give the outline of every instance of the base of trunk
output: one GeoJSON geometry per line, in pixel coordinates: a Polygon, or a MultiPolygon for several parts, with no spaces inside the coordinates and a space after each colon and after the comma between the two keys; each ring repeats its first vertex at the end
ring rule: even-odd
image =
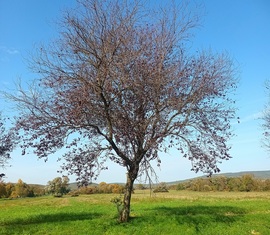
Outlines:
{"type": "Polygon", "coordinates": [[[132,195],[134,179],[133,180],[130,176],[129,178],[129,174],[127,174],[127,179],[125,192],[123,201],[123,205],[122,209],[119,214],[119,222],[123,223],[124,222],[128,222],[128,221],[130,217],[130,209],[131,195],[132,195]]]}
{"type": "Polygon", "coordinates": [[[122,210],[120,214],[119,221],[119,222],[123,223],[128,222],[128,221],[130,217],[130,211],[124,210],[122,210]]]}

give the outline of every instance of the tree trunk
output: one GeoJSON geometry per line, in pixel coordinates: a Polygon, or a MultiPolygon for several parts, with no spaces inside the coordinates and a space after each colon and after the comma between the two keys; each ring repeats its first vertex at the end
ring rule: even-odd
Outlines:
{"type": "Polygon", "coordinates": [[[119,217],[119,221],[122,222],[128,222],[128,221],[130,217],[130,207],[131,197],[133,189],[133,185],[136,178],[131,176],[132,175],[129,171],[129,173],[127,173],[127,180],[126,184],[124,197],[123,202],[123,207],[120,213],[119,217]]]}

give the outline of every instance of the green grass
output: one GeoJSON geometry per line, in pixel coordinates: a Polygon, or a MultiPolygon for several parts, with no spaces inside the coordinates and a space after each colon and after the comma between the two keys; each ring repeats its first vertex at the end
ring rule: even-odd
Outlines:
{"type": "Polygon", "coordinates": [[[203,193],[199,192],[175,191],[153,195],[151,198],[148,191],[136,191],[132,200],[131,222],[124,224],[117,223],[117,213],[116,208],[109,200],[117,195],[81,195],[78,197],[67,197],[59,198],[47,197],[33,198],[10,200],[0,199],[0,234],[32,234],[66,234],[70,235],[75,234],[141,234],[211,234],[241,234],[270,234],[270,206],[269,201],[270,197],[270,193],[257,193],[207,192],[203,193]]]}

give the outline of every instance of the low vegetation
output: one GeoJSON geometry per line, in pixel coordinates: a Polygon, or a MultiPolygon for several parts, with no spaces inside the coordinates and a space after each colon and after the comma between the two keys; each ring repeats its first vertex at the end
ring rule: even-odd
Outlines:
{"type": "Polygon", "coordinates": [[[44,186],[38,185],[29,185],[24,182],[23,182],[20,178],[16,184],[12,183],[5,183],[0,181],[0,198],[15,198],[32,197],[45,195],[45,190],[44,186]]]}
{"type": "Polygon", "coordinates": [[[84,187],[81,187],[76,190],[74,190],[70,193],[75,194],[102,194],[106,193],[107,194],[114,193],[119,194],[124,193],[124,189],[125,189],[123,185],[117,184],[108,184],[104,182],[99,183],[101,184],[96,185],[92,185],[84,187]]]}
{"type": "MultiPolygon", "coordinates": [[[[0,182],[0,198],[13,198],[34,197],[48,195],[53,195],[56,197],[61,197],[66,194],[73,196],[88,194],[123,194],[125,189],[124,185],[118,184],[109,184],[102,182],[99,184],[91,184],[88,186],[77,188],[72,190],[69,186],[69,179],[66,177],[57,177],[51,181],[50,180],[46,186],[38,185],[28,185],[19,178],[17,184],[0,182]]],[[[251,174],[247,174],[240,177],[229,177],[221,176],[209,178],[199,178],[176,184],[167,184],[163,182],[150,188],[154,193],[167,192],[170,190],[183,190],[207,192],[213,191],[256,192],[270,191],[270,179],[262,179],[256,178],[251,174]]],[[[148,185],[139,184],[134,187],[138,190],[147,190],[149,189],[148,185]]]]}
{"type": "Polygon", "coordinates": [[[111,193],[120,194],[124,193],[124,186],[119,184],[109,184],[102,182],[97,185],[90,185],[86,187],[82,187],[75,189],[71,190],[68,183],[69,179],[66,177],[57,177],[51,181],[50,180],[46,186],[38,185],[30,185],[26,183],[19,179],[17,183],[10,183],[0,182],[0,198],[17,198],[34,197],[48,195],[52,195],[56,197],[61,197],[66,194],[72,195],[73,196],[83,194],[105,194],[103,193],[109,194],[111,193]]]}
{"type": "Polygon", "coordinates": [[[269,202],[270,196],[268,192],[202,192],[169,190],[169,193],[152,193],[150,198],[149,190],[135,190],[132,200],[131,215],[130,223],[126,224],[122,224],[117,221],[118,215],[115,205],[111,202],[115,196],[111,194],[101,194],[81,195],[78,197],[71,197],[67,195],[60,198],[56,198],[51,196],[47,196],[32,198],[22,198],[10,200],[6,199],[0,199],[0,206],[1,215],[0,220],[0,234],[40,234],[44,235],[79,234],[136,234],[183,234],[187,235],[194,234],[234,234],[270,234],[270,223],[269,202]]]}
{"type": "Polygon", "coordinates": [[[167,183],[162,182],[164,183],[161,183],[155,187],[153,191],[154,193],[163,192],[169,192],[168,189],[167,185],[165,184],[167,183]]]}

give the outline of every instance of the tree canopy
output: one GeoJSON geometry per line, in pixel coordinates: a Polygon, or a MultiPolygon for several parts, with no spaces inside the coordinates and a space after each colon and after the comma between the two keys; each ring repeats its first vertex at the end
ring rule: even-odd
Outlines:
{"type": "Polygon", "coordinates": [[[68,188],[69,178],[65,176],[63,177],[57,177],[47,183],[46,190],[47,192],[53,194],[54,196],[61,197],[65,194],[69,192],[71,190],[68,188]]]}
{"type": "Polygon", "coordinates": [[[75,10],[67,12],[64,17],[59,40],[48,46],[42,46],[33,57],[31,64],[33,71],[38,73],[39,77],[27,91],[19,87],[19,96],[10,95],[11,100],[17,102],[20,113],[17,120],[17,127],[23,135],[22,150],[32,148],[38,157],[45,158],[59,149],[69,150],[62,156],[65,161],[61,170],[78,175],[78,181],[89,182],[98,175],[99,171],[106,168],[105,161],[110,160],[119,164],[127,169],[127,181],[123,210],[120,216],[120,221],[127,221],[129,217],[130,201],[133,184],[140,173],[152,170],[151,162],[155,160],[160,165],[159,153],[168,151],[171,147],[179,150],[179,155],[188,158],[192,163],[192,171],[202,171],[208,174],[219,171],[218,164],[223,160],[228,160],[230,156],[227,141],[231,136],[231,120],[235,118],[234,101],[231,96],[236,88],[237,80],[235,76],[233,62],[226,54],[219,54],[208,51],[200,51],[193,54],[189,52],[186,42],[191,39],[190,32],[198,23],[198,19],[184,7],[168,6],[153,14],[145,9],[141,1],[111,1],[83,0],[75,10]]]}

